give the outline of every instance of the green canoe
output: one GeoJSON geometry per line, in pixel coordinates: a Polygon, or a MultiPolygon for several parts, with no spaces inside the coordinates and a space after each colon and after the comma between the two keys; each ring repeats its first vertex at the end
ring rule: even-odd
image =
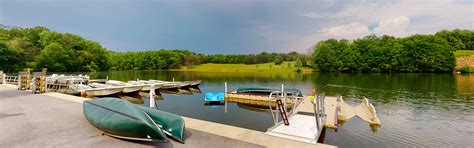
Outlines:
{"type": "Polygon", "coordinates": [[[127,101],[116,98],[101,98],[92,100],[84,101],[83,107],[83,111],[86,118],[92,125],[104,133],[115,137],[135,140],[158,141],[167,141],[167,135],[180,142],[184,143],[183,136],[184,138],[184,121],[180,116],[170,113],[133,104],[127,101]]]}

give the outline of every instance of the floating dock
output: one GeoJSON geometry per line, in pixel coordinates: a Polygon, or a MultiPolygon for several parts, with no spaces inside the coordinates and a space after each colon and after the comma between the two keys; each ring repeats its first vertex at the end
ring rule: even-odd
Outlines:
{"type": "MultiPolygon", "coordinates": [[[[349,121],[352,117],[357,116],[370,124],[372,128],[380,127],[381,123],[376,114],[376,111],[373,105],[369,103],[368,99],[364,98],[361,104],[356,106],[352,106],[345,103],[342,97],[325,96],[324,105],[326,116],[326,121],[324,125],[326,128],[330,128],[337,129],[339,125],[339,123],[349,121]]],[[[295,110],[296,112],[300,112],[313,113],[314,111],[311,100],[311,96],[305,96],[304,98],[295,110]]],[[[376,130],[375,128],[371,130],[376,130]]]]}

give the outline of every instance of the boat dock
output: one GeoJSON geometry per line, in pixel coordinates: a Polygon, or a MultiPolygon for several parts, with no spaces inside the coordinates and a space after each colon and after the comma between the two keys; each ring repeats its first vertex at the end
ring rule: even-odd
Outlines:
{"type": "Polygon", "coordinates": [[[91,125],[83,115],[82,102],[88,99],[75,96],[52,92],[40,94],[35,94],[30,91],[21,91],[17,90],[17,86],[6,84],[8,85],[0,85],[0,132],[0,147],[49,147],[53,146],[58,147],[108,147],[112,146],[127,147],[233,147],[335,147],[333,146],[319,143],[315,144],[311,144],[267,135],[262,132],[226,125],[201,120],[185,117],[183,117],[186,125],[185,138],[185,144],[183,144],[173,141],[167,143],[141,142],[118,139],[103,135],[91,125]]]}

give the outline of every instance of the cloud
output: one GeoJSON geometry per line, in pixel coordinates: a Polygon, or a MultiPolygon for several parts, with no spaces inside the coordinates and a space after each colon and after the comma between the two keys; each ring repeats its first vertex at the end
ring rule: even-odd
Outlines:
{"type": "Polygon", "coordinates": [[[369,30],[367,26],[359,23],[349,23],[351,24],[342,25],[329,28],[326,28],[320,31],[330,36],[331,37],[349,39],[353,39],[361,37],[366,35],[369,34],[369,30]]]}
{"type": "Polygon", "coordinates": [[[370,31],[368,26],[360,23],[352,23],[323,29],[319,32],[325,33],[329,37],[343,39],[341,38],[348,39],[353,39],[363,37],[370,34],[374,34],[379,36],[386,35],[401,37],[405,36],[409,34],[406,30],[410,22],[410,18],[403,16],[398,16],[400,17],[389,18],[379,21],[377,27],[370,31]]]}
{"type": "Polygon", "coordinates": [[[313,18],[314,19],[327,17],[327,15],[323,15],[318,13],[310,12],[306,13],[302,13],[299,15],[306,17],[313,18]]]}
{"type": "Polygon", "coordinates": [[[402,16],[398,17],[385,19],[380,21],[378,27],[374,28],[373,33],[373,34],[380,35],[391,35],[395,36],[400,37],[407,35],[406,29],[410,23],[410,19],[408,17],[404,16],[402,16]]]}

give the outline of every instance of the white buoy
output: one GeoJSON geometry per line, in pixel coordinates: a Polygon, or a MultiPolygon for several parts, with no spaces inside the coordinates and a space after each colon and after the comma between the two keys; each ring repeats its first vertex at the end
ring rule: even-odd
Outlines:
{"type": "Polygon", "coordinates": [[[155,89],[154,85],[151,85],[150,92],[149,91],[150,102],[150,106],[149,104],[150,108],[155,108],[155,101],[154,97],[155,93],[155,89]]]}
{"type": "Polygon", "coordinates": [[[106,79],[107,81],[109,79],[107,74],[106,79]]]}
{"type": "Polygon", "coordinates": [[[175,78],[173,76],[172,81],[173,82],[175,82],[175,78]]]}

